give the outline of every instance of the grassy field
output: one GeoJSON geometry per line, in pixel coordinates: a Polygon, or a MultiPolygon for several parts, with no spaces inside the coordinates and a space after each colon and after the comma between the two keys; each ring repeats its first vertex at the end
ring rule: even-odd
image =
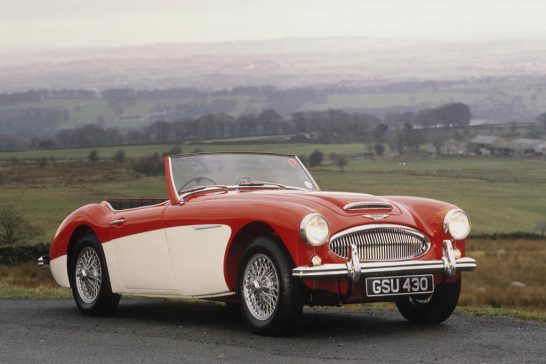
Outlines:
{"type": "MultiPolygon", "coordinates": [[[[321,166],[310,169],[322,189],[329,190],[361,192],[382,195],[410,195],[427,197],[448,201],[470,212],[474,233],[512,232],[517,231],[537,232],[536,224],[546,220],[546,159],[453,158],[435,159],[428,158],[374,159],[361,157],[350,161],[343,172],[327,161],[321,166]]],[[[0,206],[16,206],[24,211],[25,215],[42,229],[42,234],[36,236],[36,241],[49,241],[61,221],[73,210],[87,203],[100,201],[109,197],[166,197],[166,186],[163,176],[143,177],[131,171],[129,160],[119,167],[108,160],[119,148],[98,148],[102,160],[93,165],[86,160],[89,149],[37,151],[10,153],[0,153],[0,160],[8,161],[12,157],[18,158],[18,163],[4,162],[0,167],[0,206]],[[40,168],[36,165],[35,158],[54,155],[56,162],[40,168]]],[[[203,151],[235,150],[308,154],[316,148],[327,155],[331,152],[350,154],[361,154],[367,152],[367,146],[360,144],[302,144],[257,142],[238,145],[213,143],[182,146],[182,152],[190,152],[197,148],[203,151]]],[[[129,159],[167,151],[171,149],[171,144],[122,147],[129,159]]]]}

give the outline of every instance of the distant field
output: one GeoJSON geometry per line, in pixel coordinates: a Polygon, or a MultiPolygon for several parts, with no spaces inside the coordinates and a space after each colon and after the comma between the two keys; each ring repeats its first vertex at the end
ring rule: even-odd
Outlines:
{"type": "Polygon", "coordinates": [[[196,144],[191,144],[179,145],[175,144],[153,145],[138,145],[111,147],[67,149],[37,150],[13,152],[0,152],[0,161],[9,161],[13,158],[17,158],[23,160],[27,159],[48,158],[53,157],[58,160],[86,160],[90,150],[95,149],[99,152],[99,158],[110,158],[119,150],[123,150],[126,154],[127,158],[134,158],[146,156],[155,153],[161,154],[170,150],[175,146],[180,147],[183,153],[189,153],[197,150],[205,152],[222,151],[249,151],[279,153],[295,154],[299,155],[306,154],[310,154],[313,150],[318,149],[327,154],[331,152],[350,154],[368,153],[368,146],[364,144],[353,143],[347,144],[325,144],[303,143],[287,143],[271,142],[271,137],[258,138],[240,138],[224,140],[224,142],[229,144],[221,144],[220,141],[209,141],[196,144]],[[238,141],[244,141],[244,144],[231,144],[238,141]]]}
{"type": "MultiPolygon", "coordinates": [[[[372,159],[361,157],[350,161],[343,172],[326,160],[324,165],[310,170],[319,184],[324,190],[350,191],[384,195],[414,195],[444,200],[463,208],[470,214],[474,232],[483,233],[525,231],[537,232],[536,223],[546,220],[546,159],[456,158],[434,159],[405,158],[401,159],[372,159]]],[[[128,162],[121,166],[115,166],[111,161],[102,161],[93,166],[86,159],[89,149],[76,149],[7,153],[0,153],[0,160],[8,160],[12,157],[19,157],[19,164],[4,163],[0,170],[0,206],[13,205],[23,209],[27,217],[42,228],[43,233],[36,237],[36,241],[49,241],[61,221],[73,210],[87,203],[97,202],[109,197],[167,197],[164,176],[142,177],[131,171],[128,162]],[[66,163],[57,163],[40,168],[33,162],[24,160],[51,155],[57,159],[73,160],[66,163]]],[[[361,154],[367,152],[367,146],[360,144],[303,144],[258,142],[254,144],[232,145],[215,144],[183,145],[182,152],[189,152],[197,148],[203,151],[237,150],[307,154],[318,148],[327,155],[331,152],[351,154],[361,154]]],[[[99,148],[99,157],[108,158],[119,149],[124,149],[129,159],[169,150],[173,145],[148,145],[117,148],[99,148]]]]}
{"type": "Polygon", "coordinates": [[[462,102],[468,104],[475,111],[485,105],[489,108],[494,107],[513,105],[518,108],[524,108],[537,115],[546,110],[546,92],[536,81],[520,80],[497,80],[493,82],[489,80],[474,80],[466,85],[440,85],[434,88],[420,90],[371,92],[359,92],[327,96],[325,100],[309,103],[304,108],[308,110],[320,110],[332,108],[387,108],[404,106],[415,107],[421,107],[425,105],[432,107],[451,102],[462,102]]]}

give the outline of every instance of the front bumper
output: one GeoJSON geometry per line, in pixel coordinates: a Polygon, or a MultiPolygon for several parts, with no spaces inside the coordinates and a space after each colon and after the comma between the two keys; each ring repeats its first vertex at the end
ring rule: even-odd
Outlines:
{"type": "Polygon", "coordinates": [[[444,240],[443,245],[443,256],[441,260],[419,260],[397,261],[371,262],[360,262],[355,245],[351,245],[350,259],[347,263],[327,264],[312,267],[306,266],[302,266],[294,268],[292,274],[295,277],[307,279],[349,278],[352,282],[359,282],[360,278],[377,276],[390,275],[424,274],[429,273],[436,274],[440,273],[449,276],[453,276],[459,272],[476,270],[477,265],[475,259],[464,257],[455,260],[452,244],[450,240],[444,240]]]}
{"type": "Polygon", "coordinates": [[[49,256],[40,256],[37,260],[37,265],[41,267],[48,268],[49,268],[50,264],[50,260],[49,256]]]}

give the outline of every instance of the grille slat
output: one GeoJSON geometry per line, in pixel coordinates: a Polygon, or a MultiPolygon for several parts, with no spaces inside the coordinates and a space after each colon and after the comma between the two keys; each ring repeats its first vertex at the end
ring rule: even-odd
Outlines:
{"type": "Polygon", "coordinates": [[[354,243],[357,248],[357,253],[361,261],[378,261],[410,259],[424,254],[427,250],[429,245],[426,237],[418,231],[407,227],[395,225],[384,226],[376,225],[368,226],[364,226],[350,229],[345,233],[341,233],[334,236],[330,242],[329,246],[333,253],[343,258],[349,258],[349,246],[354,243]]]}

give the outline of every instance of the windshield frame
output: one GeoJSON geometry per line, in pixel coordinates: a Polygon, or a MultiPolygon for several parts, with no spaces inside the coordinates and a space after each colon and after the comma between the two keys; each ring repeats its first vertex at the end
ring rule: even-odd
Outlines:
{"type": "MultiPolygon", "coordinates": [[[[179,204],[181,201],[181,196],[176,189],[176,185],[174,180],[172,168],[172,160],[178,158],[191,157],[207,155],[207,156],[212,155],[251,155],[274,156],[292,158],[296,160],[313,185],[315,191],[320,191],[321,189],[305,166],[298,157],[298,156],[290,154],[274,153],[250,152],[201,152],[197,153],[187,153],[165,156],[164,161],[166,179],[170,196],[171,203],[179,204]]],[[[237,189],[244,188],[244,185],[241,186],[237,185],[229,185],[228,188],[233,189],[237,189]]],[[[286,187],[292,187],[291,185],[286,187]]]]}

